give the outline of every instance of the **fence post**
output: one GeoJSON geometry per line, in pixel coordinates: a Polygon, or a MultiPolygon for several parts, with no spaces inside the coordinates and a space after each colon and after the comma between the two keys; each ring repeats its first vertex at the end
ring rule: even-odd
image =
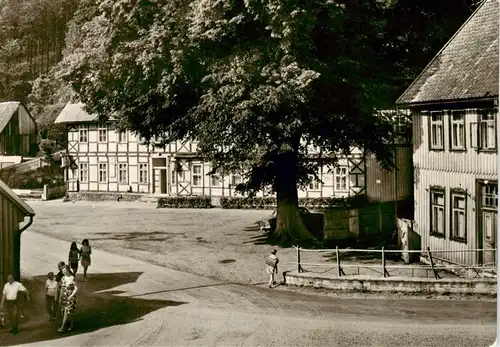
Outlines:
{"type": "Polygon", "coordinates": [[[383,276],[384,278],[389,276],[389,274],[387,270],[386,271],[386,266],[385,251],[385,247],[382,247],[382,258],[383,276]]]}
{"type": "Polygon", "coordinates": [[[48,186],[46,183],[43,187],[42,198],[43,201],[49,200],[49,196],[48,195],[49,191],[48,186]]]}
{"type": "Polygon", "coordinates": [[[336,247],[336,260],[337,264],[338,274],[339,277],[345,274],[341,266],[340,265],[339,249],[337,245],[336,247]]]}
{"type": "Polygon", "coordinates": [[[300,263],[300,246],[297,246],[297,267],[298,265],[297,269],[299,273],[303,271],[301,271],[302,269],[300,263]]]}
{"type": "Polygon", "coordinates": [[[427,247],[427,253],[431,264],[431,268],[434,274],[435,279],[439,279],[441,278],[439,274],[437,272],[434,267],[432,256],[430,249],[430,247],[427,247]]]}

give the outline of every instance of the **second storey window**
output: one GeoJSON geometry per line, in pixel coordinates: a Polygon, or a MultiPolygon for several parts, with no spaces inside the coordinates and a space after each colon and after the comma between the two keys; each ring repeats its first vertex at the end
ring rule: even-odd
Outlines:
{"type": "Polygon", "coordinates": [[[107,183],[108,170],[107,169],[107,163],[99,163],[99,183],[107,183]]]}
{"type": "Polygon", "coordinates": [[[483,112],[480,116],[479,133],[480,131],[480,149],[492,150],[496,148],[496,133],[495,114],[492,112],[483,112]]]}
{"type": "Polygon", "coordinates": [[[440,149],[440,150],[444,148],[444,143],[443,139],[444,135],[444,125],[443,127],[444,120],[443,116],[441,112],[431,112],[430,119],[430,149],[440,149]]]}
{"type": "Polygon", "coordinates": [[[339,167],[335,168],[335,190],[338,191],[346,191],[348,190],[347,185],[347,174],[348,168],[346,167],[339,167]]]}
{"type": "Polygon", "coordinates": [[[450,150],[461,150],[465,149],[465,111],[453,111],[451,115],[450,122],[450,150]]]}
{"type": "Polygon", "coordinates": [[[123,163],[120,163],[118,169],[118,175],[119,183],[128,183],[128,175],[127,164],[123,163]]]}
{"type": "Polygon", "coordinates": [[[99,142],[107,142],[107,128],[105,127],[99,127],[98,130],[98,136],[99,142]]]}
{"type": "Polygon", "coordinates": [[[122,143],[127,141],[127,135],[126,131],[119,131],[118,134],[118,142],[122,143]]]}
{"type": "Polygon", "coordinates": [[[80,163],[79,166],[79,181],[82,182],[88,182],[88,163],[80,163]]]}
{"type": "Polygon", "coordinates": [[[445,214],[444,210],[445,206],[444,207],[445,201],[445,194],[444,190],[438,190],[432,189],[431,192],[431,234],[436,236],[445,237],[445,214]]]}
{"type": "Polygon", "coordinates": [[[201,186],[202,184],[202,165],[196,164],[192,166],[192,182],[193,186],[201,186]]]}
{"type": "Polygon", "coordinates": [[[79,128],[79,142],[88,142],[88,130],[87,125],[80,125],[79,128]]]}

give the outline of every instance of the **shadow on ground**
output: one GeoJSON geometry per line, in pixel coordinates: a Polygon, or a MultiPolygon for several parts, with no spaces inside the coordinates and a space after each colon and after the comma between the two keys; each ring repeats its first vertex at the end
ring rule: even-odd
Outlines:
{"type": "Polygon", "coordinates": [[[31,293],[32,301],[23,303],[26,318],[21,324],[21,332],[17,335],[12,335],[5,329],[0,329],[0,346],[5,346],[53,340],[71,335],[76,335],[89,332],[116,325],[121,325],[140,320],[147,314],[162,308],[181,305],[186,303],[163,300],[150,300],[133,297],[125,297],[117,296],[121,291],[99,292],[111,289],[126,284],[136,282],[142,272],[130,272],[126,273],[115,273],[91,275],[88,282],[78,281],[77,307],[75,318],[74,330],[70,333],[57,333],[58,325],[54,322],[49,322],[45,309],[45,301],[44,283],[47,276],[37,276],[31,281],[24,281],[31,293]]]}

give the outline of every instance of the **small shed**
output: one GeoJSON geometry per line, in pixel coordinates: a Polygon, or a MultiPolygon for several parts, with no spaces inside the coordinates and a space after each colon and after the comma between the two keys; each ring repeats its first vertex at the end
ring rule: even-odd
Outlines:
{"type": "Polygon", "coordinates": [[[21,242],[21,233],[25,230],[32,224],[35,213],[33,209],[29,206],[8,187],[4,182],[0,180],[0,285],[3,286],[9,273],[13,274],[16,280],[20,280],[20,264],[21,242]],[[25,217],[29,217],[29,221],[22,228],[20,224],[24,222],[25,217]]]}

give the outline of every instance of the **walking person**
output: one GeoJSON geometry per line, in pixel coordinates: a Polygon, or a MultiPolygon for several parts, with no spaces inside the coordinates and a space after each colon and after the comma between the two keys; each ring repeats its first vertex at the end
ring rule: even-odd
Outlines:
{"type": "Polygon", "coordinates": [[[27,289],[19,282],[15,281],[13,275],[9,274],[7,278],[7,282],[4,286],[2,299],[0,304],[0,308],[4,309],[4,303],[6,307],[7,316],[7,320],[11,328],[11,332],[16,335],[19,331],[19,315],[18,296],[19,292],[24,292],[28,301],[29,299],[29,295],[27,289]]]}
{"type": "Polygon", "coordinates": [[[58,332],[64,332],[68,323],[69,325],[68,331],[73,330],[73,315],[75,311],[76,307],[76,294],[78,289],[75,281],[75,277],[68,265],[65,265],[62,270],[64,275],[61,281],[60,308],[63,319],[61,326],[58,330],[58,332]]]}
{"type": "Polygon", "coordinates": [[[56,294],[54,302],[54,313],[55,317],[54,318],[58,321],[62,319],[60,307],[60,302],[61,284],[62,278],[64,275],[62,271],[63,267],[67,264],[64,263],[66,262],[60,261],[57,266],[59,271],[56,276],[54,280],[58,283],[57,284],[56,294]]]}
{"type": "Polygon", "coordinates": [[[46,285],[45,284],[46,292],[46,306],[47,312],[49,315],[49,321],[51,321],[55,319],[55,302],[58,286],[58,282],[55,280],[53,272],[49,272],[47,276],[46,285]]]}
{"type": "Polygon", "coordinates": [[[80,259],[80,251],[77,246],[76,242],[72,242],[70,248],[68,259],[68,263],[76,279],[76,275],[78,268],[78,263],[80,259]]]}
{"type": "Polygon", "coordinates": [[[82,246],[80,250],[81,262],[81,264],[84,270],[83,276],[85,281],[87,281],[87,272],[88,268],[91,264],[91,256],[92,250],[89,244],[89,243],[88,239],[84,239],[82,242],[82,246]]]}
{"type": "Polygon", "coordinates": [[[276,255],[277,253],[276,249],[273,249],[270,255],[266,257],[266,271],[269,276],[269,288],[273,288],[271,287],[276,283],[275,280],[275,273],[278,273],[278,269],[277,265],[279,261],[279,260],[276,255]]]}

